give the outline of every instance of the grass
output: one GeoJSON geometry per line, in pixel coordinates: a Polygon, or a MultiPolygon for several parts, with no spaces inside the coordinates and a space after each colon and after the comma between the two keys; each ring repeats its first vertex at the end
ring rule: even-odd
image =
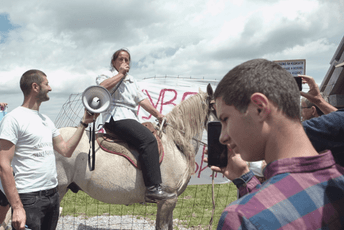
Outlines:
{"type": "MultiPolygon", "coordinates": [[[[76,195],[70,191],[64,196],[60,206],[63,207],[62,216],[68,215],[73,216],[78,216],[82,215],[86,218],[94,216],[107,215],[114,215],[118,216],[127,215],[132,215],[138,218],[142,217],[149,220],[155,220],[156,212],[156,204],[147,203],[147,204],[120,205],[108,204],[101,202],[90,197],[85,193],[80,191],[76,195]]],[[[181,226],[189,228],[205,229],[208,228],[212,213],[213,206],[212,203],[212,192],[211,185],[189,185],[185,191],[178,197],[178,201],[173,213],[174,222],[177,222],[177,226],[181,226]]],[[[237,189],[233,183],[227,184],[216,184],[214,188],[215,200],[216,205],[212,227],[216,228],[218,222],[223,209],[230,203],[236,199],[237,193],[237,189]]]]}

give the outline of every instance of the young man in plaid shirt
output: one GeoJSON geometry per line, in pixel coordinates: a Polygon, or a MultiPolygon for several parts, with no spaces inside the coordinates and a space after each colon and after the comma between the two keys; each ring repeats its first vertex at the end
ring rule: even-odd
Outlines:
{"type": "Polygon", "coordinates": [[[300,94],[296,83],[291,75],[277,64],[263,59],[256,59],[244,63],[229,71],[218,85],[215,92],[217,114],[222,124],[220,142],[228,145],[228,163],[226,168],[219,168],[212,165],[213,170],[221,172],[232,181],[238,187],[241,198],[229,205],[223,212],[218,225],[218,229],[344,229],[344,169],[335,163],[330,150],[320,154],[315,150],[305,132],[300,119],[300,94]],[[267,164],[264,173],[266,180],[262,185],[248,168],[245,161],[257,161],[265,160],[267,164]]]}

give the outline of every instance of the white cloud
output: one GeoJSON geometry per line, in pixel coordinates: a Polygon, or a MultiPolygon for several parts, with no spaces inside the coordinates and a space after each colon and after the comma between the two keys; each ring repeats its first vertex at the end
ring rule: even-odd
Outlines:
{"type": "Polygon", "coordinates": [[[0,14],[7,14],[10,21],[15,27],[5,35],[0,46],[0,76],[1,82],[0,97],[9,92],[18,92],[19,84],[18,80],[25,71],[33,68],[40,69],[47,74],[54,93],[65,93],[79,92],[94,82],[94,78],[104,69],[109,68],[111,55],[117,49],[125,47],[132,51],[132,75],[139,79],[156,75],[173,75],[215,78],[219,79],[234,66],[249,59],[260,57],[271,59],[307,58],[307,70],[320,82],[329,67],[328,63],[343,35],[342,33],[344,1],[284,0],[276,1],[242,0],[238,1],[212,0],[189,1],[175,0],[156,0],[142,1],[138,0],[120,1],[107,0],[99,1],[84,0],[68,1],[17,0],[15,5],[10,1],[1,1],[0,14]]]}

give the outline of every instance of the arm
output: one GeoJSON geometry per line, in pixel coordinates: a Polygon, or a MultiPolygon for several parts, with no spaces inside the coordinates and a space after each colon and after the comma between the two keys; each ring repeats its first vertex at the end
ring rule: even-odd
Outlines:
{"type": "MultiPolygon", "coordinates": [[[[58,137],[53,138],[53,145],[54,149],[62,155],[66,157],[71,157],[81,138],[83,134],[86,127],[80,123],[77,128],[77,129],[74,134],[66,143],[60,134],[58,137]]],[[[85,110],[84,116],[83,117],[81,121],[82,122],[86,124],[93,122],[93,116],[95,116],[94,120],[99,114],[91,115],[85,110]]]]}
{"type": "Polygon", "coordinates": [[[211,166],[212,171],[220,172],[230,180],[236,185],[239,191],[239,197],[241,197],[248,193],[250,193],[257,190],[257,185],[260,185],[260,181],[256,178],[251,170],[249,170],[247,163],[242,159],[240,154],[235,152],[231,150],[230,145],[227,145],[228,158],[227,167],[225,168],[220,168],[215,166],[211,166]]]}
{"type": "Polygon", "coordinates": [[[119,71],[118,69],[118,74],[113,76],[113,77],[107,79],[100,83],[100,87],[101,86],[105,87],[109,91],[119,83],[121,79],[123,79],[126,75],[129,70],[129,65],[122,63],[120,66],[119,71]]]}
{"type": "Polygon", "coordinates": [[[238,212],[237,208],[230,205],[226,207],[224,211],[223,211],[218,223],[217,230],[240,229],[257,229],[255,225],[249,220],[241,210],[238,212]]]}
{"type": "Polygon", "coordinates": [[[344,142],[343,138],[344,134],[344,110],[338,110],[338,111],[315,118],[310,119],[302,122],[305,131],[308,137],[312,143],[317,152],[320,152],[329,149],[332,151],[336,150],[342,153],[344,148],[344,142]]]}
{"type": "Polygon", "coordinates": [[[308,92],[307,93],[303,92],[300,92],[301,96],[305,97],[306,98],[311,102],[315,104],[324,114],[327,114],[337,110],[337,108],[326,102],[322,96],[321,97],[320,91],[317,84],[316,84],[314,79],[312,77],[305,75],[298,75],[303,78],[303,83],[307,83],[308,84],[310,88],[308,92]]]}
{"type": "Polygon", "coordinates": [[[141,106],[148,112],[159,120],[159,122],[162,122],[162,120],[164,116],[150,103],[148,99],[145,99],[139,102],[140,107],[141,106]]]}
{"type": "Polygon", "coordinates": [[[12,142],[6,140],[0,139],[0,176],[4,191],[12,207],[13,212],[12,217],[12,222],[13,226],[17,229],[24,229],[26,221],[26,214],[17,190],[11,166],[11,162],[13,158],[14,154],[15,146],[12,142]]]}

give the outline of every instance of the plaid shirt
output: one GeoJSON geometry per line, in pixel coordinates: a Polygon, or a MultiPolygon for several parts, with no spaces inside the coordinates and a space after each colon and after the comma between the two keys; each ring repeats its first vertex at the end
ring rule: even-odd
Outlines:
{"type": "Polygon", "coordinates": [[[246,184],[239,186],[239,192],[242,197],[225,208],[221,216],[217,229],[323,229],[344,229],[344,168],[335,164],[333,157],[330,151],[315,156],[309,157],[288,158],[275,161],[269,164],[264,171],[264,174],[267,179],[262,185],[255,177],[246,177],[246,184]]]}

